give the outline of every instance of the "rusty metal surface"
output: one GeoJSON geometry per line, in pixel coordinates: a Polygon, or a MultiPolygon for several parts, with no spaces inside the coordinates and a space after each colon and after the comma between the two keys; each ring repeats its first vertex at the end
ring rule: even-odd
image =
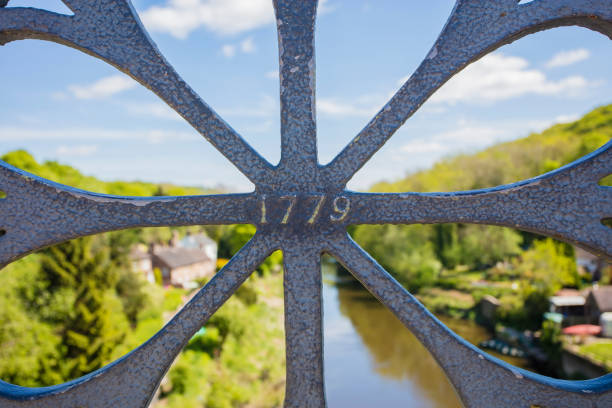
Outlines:
{"type": "Polygon", "coordinates": [[[458,0],[442,33],[417,71],[389,102],[328,166],[318,165],[316,141],[314,28],[317,0],[274,0],[279,41],[281,120],[281,161],[277,167],[265,161],[180,78],[150,40],[129,0],[63,0],[75,15],[68,16],[31,8],[10,8],[0,0],[0,44],[23,39],[40,39],[61,43],[103,60],[137,80],[171,106],[255,184],[255,191],[249,194],[142,198],[109,196],[82,191],[47,181],[0,162],[0,191],[7,193],[0,205],[0,267],[35,250],[73,238],[106,231],[145,226],[246,223],[257,225],[257,234],[158,334],[128,355],[91,374],[71,382],[47,388],[26,388],[0,382],[0,407],[146,407],[165,373],[186,342],[271,252],[280,249],[284,252],[287,373],[285,407],[325,407],[320,260],[321,253],[330,253],[342,263],[421,340],[443,368],[466,407],[612,407],[612,375],[593,380],[576,382],[555,380],[512,367],[478,350],[450,331],[405,290],[345,233],[350,224],[467,222],[507,226],[554,236],[612,260],[612,229],[602,226],[601,219],[612,217],[612,188],[599,186],[597,181],[612,172],[612,142],[573,164],[531,180],[485,190],[451,193],[366,194],[346,190],[346,183],[415,111],[441,86],[461,69],[502,45],[538,31],[558,26],[579,25],[612,37],[612,3],[608,0],[537,0],[524,4],[515,0],[458,0]]]}

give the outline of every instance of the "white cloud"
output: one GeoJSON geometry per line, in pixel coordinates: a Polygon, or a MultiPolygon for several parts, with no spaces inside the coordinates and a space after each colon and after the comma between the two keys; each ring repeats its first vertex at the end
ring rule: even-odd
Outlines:
{"type": "Polygon", "coordinates": [[[336,10],[339,6],[336,4],[329,4],[328,0],[320,0],[318,5],[317,12],[320,15],[328,14],[336,10]]]}
{"type": "Polygon", "coordinates": [[[240,43],[240,47],[242,52],[245,53],[252,53],[256,51],[256,47],[254,43],[254,41],[252,37],[248,37],[240,43]]]}
{"type": "Polygon", "coordinates": [[[226,44],[222,46],[221,51],[223,55],[227,58],[233,58],[237,53],[239,51],[245,54],[250,54],[256,52],[256,47],[254,41],[252,37],[247,37],[242,41],[238,43],[234,44],[226,44]]]}
{"type": "Polygon", "coordinates": [[[230,117],[267,118],[271,117],[274,115],[278,115],[279,107],[277,99],[276,99],[269,95],[262,95],[262,96],[255,106],[243,107],[236,107],[225,109],[222,108],[218,110],[221,115],[230,117]]]}
{"type": "Polygon", "coordinates": [[[168,33],[177,38],[184,39],[193,31],[201,27],[205,27],[211,31],[223,35],[236,34],[257,28],[274,22],[274,14],[271,0],[167,0],[164,6],[154,6],[140,13],[143,22],[147,28],[153,31],[168,33]]]}
{"type": "Polygon", "coordinates": [[[526,59],[496,53],[488,55],[469,66],[453,78],[432,96],[431,103],[447,103],[452,104],[460,102],[487,103],[515,98],[526,95],[548,95],[573,94],[589,86],[589,82],[583,76],[570,76],[557,81],[551,80],[541,71],[529,68],[529,63],[526,59]]]}
{"type": "Polygon", "coordinates": [[[560,115],[555,118],[552,124],[557,123],[568,123],[573,122],[579,119],[581,115],[575,114],[568,114],[564,115],[560,115]]]}
{"type": "Polygon", "coordinates": [[[364,96],[355,100],[355,103],[349,103],[333,98],[317,98],[317,112],[324,115],[331,116],[371,116],[375,114],[377,110],[377,107],[372,106],[371,101],[368,97],[364,96]]]}
{"type": "MultiPolygon", "coordinates": [[[[144,24],[149,30],[167,33],[179,39],[186,39],[190,33],[202,26],[217,34],[226,35],[237,34],[258,28],[274,22],[275,18],[271,0],[166,0],[165,4],[160,6],[153,6],[141,12],[140,17],[144,24]]],[[[327,14],[335,10],[336,6],[332,5],[326,0],[321,0],[318,6],[318,14],[327,14]]]]}
{"type": "Polygon", "coordinates": [[[130,102],[124,105],[128,113],[135,116],[149,116],[164,119],[179,121],[183,121],[180,115],[167,105],[161,102],[145,103],[130,102]]]}
{"type": "Polygon", "coordinates": [[[434,153],[439,152],[444,150],[444,146],[438,142],[433,142],[425,140],[414,140],[402,146],[401,151],[404,153],[415,154],[430,153],[434,153]]]}
{"type": "Polygon", "coordinates": [[[112,75],[114,76],[105,77],[90,84],[80,85],[69,85],[68,90],[72,95],[72,96],[78,99],[98,99],[112,96],[113,95],[136,87],[137,83],[132,79],[124,75],[112,75]]]}
{"type": "Polygon", "coordinates": [[[231,58],[235,56],[236,52],[236,48],[234,45],[228,44],[226,44],[222,46],[221,51],[224,56],[228,58],[231,58]]]}
{"type": "Polygon", "coordinates": [[[158,143],[166,141],[187,140],[197,140],[198,136],[197,133],[167,130],[149,129],[132,130],[118,129],[82,128],[50,128],[26,127],[2,126],[0,129],[0,141],[81,141],[94,141],[100,143],[111,140],[136,140],[151,143],[158,143]]]}
{"type": "Polygon", "coordinates": [[[459,152],[487,146],[510,137],[515,134],[506,127],[501,126],[497,127],[484,124],[470,123],[461,121],[455,125],[453,130],[446,131],[426,138],[416,138],[411,140],[400,149],[402,153],[421,154],[433,154],[439,157],[452,152],[459,152]]]}
{"type": "Polygon", "coordinates": [[[279,71],[277,70],[272,70],[274,71],[270,71],[266,72],[265,77],[269,79],[279,79],[279,71]]]}
{"type": "Polygon", "coordinates": [[[564,51],[560,52],[554,55],[549,62],[545,65],[549,68],[561,67],[571,65],[578,62],[583,61],[591,57],[590,51],[586,49],[574,49],[576,50],[564,51]]]}
{"type": "Polygon", "coordinates": [[[456,122],[450,130],[427,136],[412,139],[397,150],[396,159],[405,160],[407,154],[417,154],[414,159],[422,161],[428,166],[446,155],[479,150],[498,143],[526,136],[532,132],[540,132],[556,123],[564,123],[571,122],[580,116],[570,114],[560,115],[552,119],[530,120],[516,120],[500,121],[493,123],[472,121],[463,119],[456,122]]]}
{"type": "Polygon", "coordinates": [[[86,145],[64,146],[65,145],[58,147],[55,151],[56,155],[61,156],[65,156],[80,157],[89,156],[97,152],[99,147],[96,145],[86,145]]]}

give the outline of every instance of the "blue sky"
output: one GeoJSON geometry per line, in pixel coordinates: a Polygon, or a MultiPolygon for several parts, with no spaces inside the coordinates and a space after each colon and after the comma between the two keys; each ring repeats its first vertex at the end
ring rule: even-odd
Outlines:
{"type": "MultiPolygon", "coordinates": [[[[102,179],[142,180],[204,186],[224,185],[236,191],[249,191],[253,187],[228,161],[154,95],[108,65],[72,49],[52,43],[30,40],[11,43],[1,48],[0,153],[24,147],[39,159],[56,159],[102,179]]],[[[442,157],[477,150],[497,142],[517,138],[555,123],[573,120],[595,107],[612,102],[612,86],[607,76],[612,58],[612,42],[603,36],[585,29],[571,27],[541,32],[502,48],[466,69],[428,101],[348,184],[352,189],[366,189],[376,181],[398,179],[408,172],[427,167],[442,157]]],[[[276,164],[280,155],[278,91],[278,51],[271,0],[132,0],[154,41],[185,80],[233,127],[266,158],[276,164]]],[[[325,163],[332,159],[387,101],[428,52],[453,7],[453,1],[327,0],[321,4],[317,24],[317,108],[320,162],[325,163]]],[[[53,11],[67,11],[60,1],[11,0],[9,6],[44,6],[53,11]]]]}

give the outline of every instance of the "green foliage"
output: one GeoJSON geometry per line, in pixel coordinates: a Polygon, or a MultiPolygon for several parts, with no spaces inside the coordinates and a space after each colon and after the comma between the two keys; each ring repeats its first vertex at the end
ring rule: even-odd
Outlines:
{"type": "Polygon", "coordinates": [[[421,225],[401,226],[387,225],[373,226],[365,225],[356,227],[353,235],[354,239],[363,247],[375,257],[377,261],[405,286],[412,291],[418,291],[421,287],[429,286],[436,281],[441,270],[441,263],[436,256],[433,242],[434,230],[429,226],[421,225]]]}
{"type": "MultiPolygon", "coordinates": [[[[256,231],[252,225],[215,227],[147,228],[111,233],[75,240],[53,247],[13,263],[0,273],[0,378],[25,386],[42,386],[60,383],[89,372],[125,354],[151,337],[183,303],[188,291],[151,285],[130,269],[129,250],[137,243],[167,243],[175,231],[181,236],[188,232],[197,233],[204,230],[224,248],[228,258],[240,249],[256,231]]],[[[284,369],[282,302],[282,279],[279,274],[282,257],[278,250],[268,258],[257,274],[247,280],[232,298],[207,323],[204,333],[194,337],[172,367],[161,395],[167,407],[226,407],[243,406],[248,402],[254,406],[281,406],[283,395],[284,369]]],[[[24,170],[57,182],[96,192],[131,196],[202,194],[204,190],[146,183],[103,182],[81,174],[73,168],[54,162],[37,163],[25,150],[5,154],[2,159],[24,170]]],[[[156,269],[156,278],[161,285],[161,272],[156,269]]]]}
{"type": "MultiPolygon", "coordinates": [[[[398,226],[355,226],[351,232],[355,240],[372,254],[374,258],[405,286],[412,291],[439,283],[448,288],[455,287],[456,282],[446,279],[439,281],[441,271],[459,269],[482,270],[516,257],[522,252],[520,248],[535,248],[524,253],[511,271],[504,270],[492,277],[499,280],[522,277],[537,287],[525,289],[522,298],[540,309],[540,299],[552,291],[564,286],[575,287],[580,285],[572,254],[563,252],[550,241],[539,243],[540,239],[532,234],[499,227],[456,224],[398,226]],[[560,275],[560,279],[554,278],[554,274],[560,275]]],[[[420,191],[424,192],[470,190],[496,186],[530,178],[555,169],[597,149],[612,138],[612,105],[596,109],[574,123],[556,125],[539,134],[532,134],[525,138],[497,145],[477,153],[460,155],[440,161],[430,169],[417,172],[393,183],[385,182],[375,185],[371,191],[386,192],[420,191]]],[[[525,321],[528,316],[516,317],[514,311],[507,310],[509,318],[525,321]]],[[[612,179],[608,178],[599,183],[606,185],[612,179]]]]}
{"type": "Polygon", "coordinates": [[[548,238],[541,240],[535,241],[533,247],[527,250],[519,257],[513,261],[513,273],[517,278],[519,289],[516,294],[500,297],[501,306],[498,312],[498,319],[505,324],[515,327],[536,330],[542,326],[542,315],[549,309],[549,297],[563,287],[579,287],[580,283],[572,248],[566,244],[548,238]]]}
{"type": "Polygon", "coordinates": [[[37,268],[39,258],[35,255],[10,265],[2,270],[0,289],[0,351],[0,378],[5,381],[26,386],[50,385],[62,382],[63,378],[59,368],[61,357],[59,346],[61,341],[60,337],[54,330],[53,326],[33,317],[28,313],[21,294],[35,282],[35,277],[26,273],[32,268],[37,268]]]}
{"type": "Polygon", "coordinates": [[[164,298],[162,306],[162,310],[166,312],[172,312],[176,310],[183,302],[183,297],[186,295],[187,291],[183,289],[173,287],[169,287],[165,289],[164,298]]]}
{"type": "Polygon", "coordinates": [[[246,282],[243,283],[235,293],[236,297],[247,305],[252,305],[256,303],[258,297],[257,292],[254,286],[253,278],[249,278],[246,282]]]}
{"type": "Polygon", "coordinates": [[[284,358],[282,302],[276,302],[282,295],[282,280],[278,274],[272,276],[254,277],[251,285],[258,294],[258,303],[249,304],[234,296],[214,314],[206,325],[204,333],[194,336],[169,373],[169,383],[163,388],[162,403],[170,407],[235,407],[239,406],[270,407],[281,406],[284,389],[284,358]]]}
{"type": "Polygon", "coordinates": [[[218,257],[229,259],[235,254],[255,235],[256,231],[255,227],[253,225],[245,224],[236,225],[226,229],[220,239],[218,249],[218,257]]]}
{"type": "Polygon", "coordinates": [[[546,319],[542,324],[540,340],[540,346],[548,356],[547,371],[555,373],[563,372],[562,357],[563,344],[561,338],[561,333],[562,333],[560,324],[546,319]]]}
{"type": "Polygon", "coordinates": [[[561,337],[561,328],[559,324],[555,322],[549,320],[545,320],[542,325],[540,340],[541,344],[545,350],[553,350],[560,353],[562,344],[561,337]]]}
{"type": "Polygon", "coordinates": [[[159,267],[155,267],[153,270],[155,281],[156,284],[160,286],[164,285],[163,284],[163,278],[162,273],[159,267]]]}
{"type": "Polygon", "coordinates": [[[580,346],[579,351],[582,354],[584,354],[606,366],[607,369],[612,372],[612,341],[608,340],[602,340],[600,341],[580,346]]]}
{"type": "Polygon", "coordinates": [[[147,292],[147,283],[142,276],[129,269],[120,269],[120,273],[116,288],[117,294],[122,302],[123,310],[132,327],[136,326],[138,317],[142,310],[148,308],[151,300],[147,292]]]}
{"type": "Polygon", "coordinates": [[[523,253],[520,258],[515,260],[515,268],[520,276],[529,281],[529,286],[538,290],[544,291],[544,295],[550,296],[562,287],[572,287],[577,288],[581,285],[572,248],[567,244],[548,238],[543,240],[535,241],[533,247],[523,253]]]}
{"type": "Polygon", "coordinates": [[[0,286],[7,292],[0,297],[0,301],[8,301],[2,317],[3,329],[0,335],[0,349],[10,352],[13,357],[8,357],[0,362],[0,377],[22,385],[35,386],[52,385],[75,378],[98,368],[114,359],[117,348],[123,343],[129,330],[129,323],[136,324],[138,314],[148,306],[150,300],[144,282],[130,270],[126,251],[115,247],[131,238],[121,237],[119,232],[78,239],[52,247],[13,263],[3,270],[0,276],[0,286]],[[28,332],[16,337],[10,331],[10,327],[21,327],[28,332]],[[22,347],[29,347],[28,358],[23,358],[22,347]],[[45,338],[39,341],[39,335],[45,338]]]}
{"type": "MultiPolygon", "coordinates": [[[[256,229],[253,225],[247,224],[229,226],[224,230],[220,237],[218,244],[218,257],[221,258],[229,259],[241,249],[256,233],[256,229]]],[[[270,273],[279,272],[282,264],[282,251],[275,251],[258,267],[257,271],[259,275],[264,276],[270,273]]]]}
{"type": "Polygon", "coordinates": [[[474,299],[470,294],[464,293],[454,290],[444,290],[437,288],[426,288],[421,290],[418,296],[419,300],[433,313],[459,318],[464,318],[475,305],[474,299]]]}
{"type": "Polygon", "coordinates": [[[199,333],[191,339],[187,347],[189,349],[195,350],[207,353],[212,357],[218,354],[223,343],[224,339],[218,327],[213,326],[211,322],[208,327],[203,328],[205,331],[201,334],[199,333]]]}
{"type": "Polygon", "coordinates": [[[122,181],[106,182],[102,181],[90,176],[86,176],[82,174],[77,170],[69,166],[53,161],[47,161],[41,164],[36,161],[33,156],[24,150],[17,150],[2,155],[0,159],[11,165],[40,177],[66,185],[90,191],[107,194],[130,196],[180,195],[199,195],[213,192],[213,190],[208,190],[200,188],[188,187],[183,187],[167,184],[159,184],[140,182],[126,182],[122,181]]]}
{"type": "Polygon", "coordinates": [[[467,190],[491,187],[523,180],[555,169],[595,150],[612,139],[612,104],[595,109],[579,120],[571,123],[555,125],[541,133],[533,134],[521,139],[496,145],[475,154],[464,154],[438,162],[430,169],[416,172],[399,181],[379,183],[372,188],[375,192],[393,192],[416,191],[426,192],[441,191],[467,190]]]}
{"type": "Polygon", "coordinates": [[[49,248],[42,253],[39,277],[41,283],[37,297],[31,300],[39,310],[52,309],[59,303],[61,312],[54,316],[48,316],[46,320],[57,325],[62,338],[64,363],[67,370],[66,375],[70,378],[75,378],[101,367],[108,362],[115,347],[123,341],[127,327],[127,321],[123,311],[123,306],[116,294],[115,287],[119,279],[118,272],[110,258],[110,250],[106,247],[93,248],[97,241],[91,237],[85,237],[49,248]],[[70,303],[64,302],[68,298],[70,303]]]}
{"type": "Polygon", "coordinates": [[[354,229],[353,238],[376,258],[378,262],[411,291],[415,291],[438,282],[443,267],[452,269],[462,266],[472,269],[478,269],[519,253],[521,239],[520,235],[511,229],[474,225],[443,224],[434,226],[426,225],[399,226],[395,225],[369,226],[359,226],[354,229]]]}
{"type": "Polygon", "coordinates": [[[453,224],[439,224],[432,227],[435,231],[434,248],[438,258],[446,268],[451,269],[464,265],[472,269],[479,269],[509,257],[516,255],[520,252],[521,236],[512,229],[477,225],[453,224]]]}

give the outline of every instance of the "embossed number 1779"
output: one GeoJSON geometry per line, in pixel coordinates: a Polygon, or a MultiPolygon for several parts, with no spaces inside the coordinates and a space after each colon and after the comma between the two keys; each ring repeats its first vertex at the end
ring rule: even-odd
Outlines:
{"type": "MultiPolygon", "coordinates": [[[[333,212],[330,216],[330,220],[333,222],[340,222],[344,220],[350,211],[350,200],[344,196],[336,196],[332,203],[332,208],[333,212]]],[[[306,223],[311,225],[315,223],[325,202],[327,197],[322,194],[318,195],[312,195],[305,199],[313,203],[313,209],[311,214],[306,223]]],[[[280,223],[283,224],[288,224],[292,214],[292,212],[298,200],[297,195],[288,195],[277,198],[288,203],[283,217],[280,223]]],[[[266,201],[267,197],[263,194],[260,204],[261,213],[260,224],[268,224],[266,206],[266,201]]]]}

